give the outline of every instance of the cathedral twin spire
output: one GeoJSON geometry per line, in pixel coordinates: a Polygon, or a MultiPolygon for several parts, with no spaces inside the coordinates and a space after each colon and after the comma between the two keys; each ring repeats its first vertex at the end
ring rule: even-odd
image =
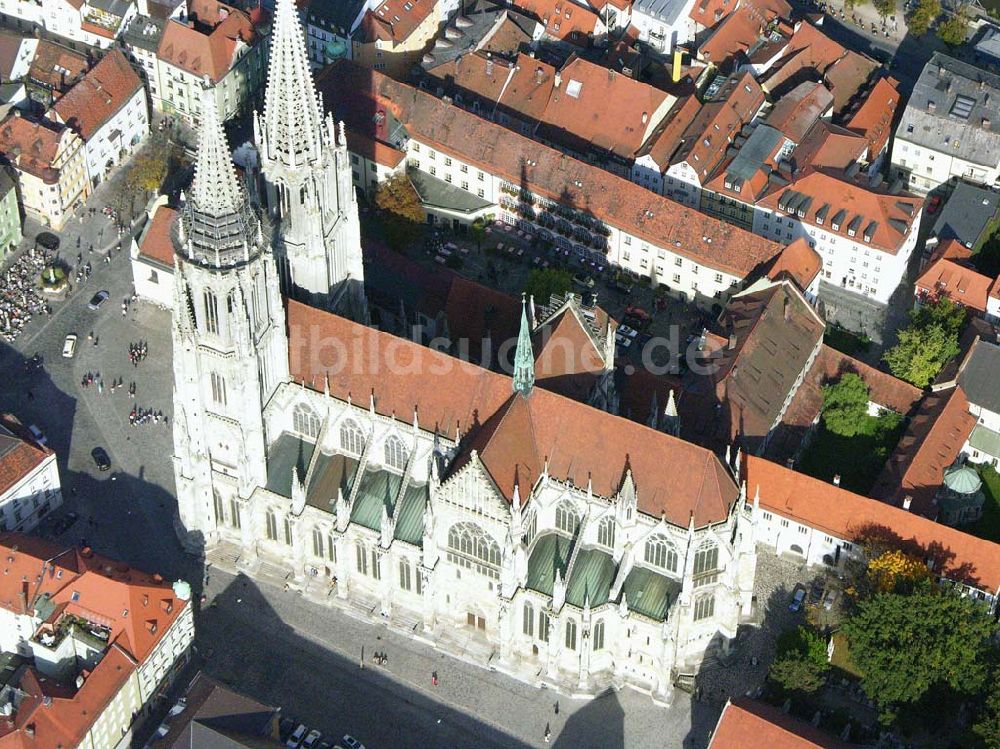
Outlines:
{"type": "Polygon", "coordinates": [[[270,59],[263,120],[258,126],[258,140],[263,152],[263,159],[276,161],[288,170],[294,170],[317,162],[322,158],[324,145],[324,129],[322,107],[316,93],[306,51],[301,23],[293,0],[278,0],[270,49],[270,59]]]}
{"type": "Polygon", "coordinates": [[[260,244],[260,228],[238,181],[219,114],[214,89],[207,88],[202,91],[202,111],[194,179],[190,193],[181,210],[180,245],[181,252],[194,262],[221,268],[247,261],[260,244]]]}
{"type": "Polygon", "coordinates": [[[528,321],[525,297],[522,293],[522,312],[518,339],[515,352],[512,385],[513,390],[526,397],[530,394],[535,382],[534,359],[533,349],[530,334],[530,326],[528,321]]]}

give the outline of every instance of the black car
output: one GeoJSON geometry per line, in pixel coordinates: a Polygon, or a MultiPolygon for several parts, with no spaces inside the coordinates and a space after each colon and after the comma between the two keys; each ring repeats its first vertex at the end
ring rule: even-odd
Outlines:
{"type": "Polygon", "coordinates": [[[71,511],[59,519],[54,525],[52,529],[53,534],[58,535],[63,533],[73,526],[77,522],[78,516],[76,512],[71,511]]]}
{"type": "Polygon", "coordinates": [[[103,472],[109,470],[111,463],[110,459],[106,451],[101,447],[95,447],[91,453],[93,459],[98,469],[103,472]]]}

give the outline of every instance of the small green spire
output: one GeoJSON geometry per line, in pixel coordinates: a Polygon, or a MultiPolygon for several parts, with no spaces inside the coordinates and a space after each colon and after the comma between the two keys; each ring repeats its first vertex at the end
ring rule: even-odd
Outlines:
{"type": "Polygon", "coordinates": [[[514,358],[514,368],[512,386],[513,390],[520,393],[526,397],[531,393],[535,380],[533,351],[530,336],[530,328],[527,317],[526,298],[522,293],[522,312],[519,335],[514,358]]]}

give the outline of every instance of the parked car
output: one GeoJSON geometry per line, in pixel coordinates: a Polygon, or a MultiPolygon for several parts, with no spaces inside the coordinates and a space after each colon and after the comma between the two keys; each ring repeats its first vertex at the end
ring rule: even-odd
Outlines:
{"type": "Polygon", "coordinates": [[[78,339],[78,335],[70,333],[66,336],[62,353],[63,358],[72,358],[75,354],[78,339]]]}
{"type": "Polygon", "coordinates": [[[927,210],[928,214],[935,214],[938,210],[941,204],[942,200],[940,196],[936,195],[931,197],[928,203],[927,210]]]}
{"type": "Polygon", "coordinates": [[[297,749],[302,742],[308,730],[308,728],[303,724],[299,724],[297,728],[292,733],[284,744],[290,749],[297,749]]]}
{"type": "Polygon", "coordinates": [[[43,446],[47,445],[47,439],[38,426],[34,424],[30,424],[28,428],[34,439],[37,443],[43,446]]]}
{"type": "Polygon", "coordinates": [[[802,585],[797,585],[794,591],[791,603],[789,605],[789,610],[792,612],[798,612],[802,607],[807,591],[802,585]]]}
{"type": "Polygon", "coordinates": [[[584,289],[589,289],[593,288],[595,284],[594,280],[590,276],[583,274],[577,274],[572,277],[573,283],[584,289]]]}
{"type": "Polygon", "coordinates": [[[827,593],[824,599],[823,604],[823,608],[826,610],[830,610],[835,602],[838,596],[837,591],[830,589],[827,593]]]}
{"type": "Polygon", "coordinates": [[[313,749],[321,737],[321,732],[315,729],[310,731],[301,745],[301,749],[313,749]]]}
{"type": "Polygon", "coordinates": [[[58,535],[63,533],[68,530],[74,525],[78,518],[77,512],[70,511],[56,521],[52,528],[52,533],[58,535]]]}
{"type": "Polygon", "coordinates": [[[341,739],[341,743],[345,749],[365,749],[364,745],[359,741],[350,735],[346,735],[341,739]]]}
{"type": "Polygon", "coordinates": [[[628,326],[623,324],[618,327],[617,332],[621,334],[621,335],[630,339],[635,339],[638,335],[638,331],[628,326]]]}
{"type": "Polygon", "coordinates": [[[101,290],[94,295],[88,304],[88,308],[91,310],[97,310],[109,297],[109,292],[105,290],[101,290]]]}
{"type": "Polygon", "coordinates": [[[109,470],[111,466],[111,461],[106,451],[101,447],[95,447],[91,453],[93,459],[98,469],[103,472],[109,470]]]}

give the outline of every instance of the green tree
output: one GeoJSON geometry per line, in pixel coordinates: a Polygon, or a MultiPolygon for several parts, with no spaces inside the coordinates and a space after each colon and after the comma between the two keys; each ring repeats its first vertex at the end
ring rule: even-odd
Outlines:
{"type": "Polygon", "coordinates": [[[859,601],[855,613],[844,625],[852,659],[862,674],[862,685],[867,695],[880,706],[882,720],[890,721],[899,707],[915,703],[936,685],[946,686],[959,693],[972,695],[985,685],[989,672],[989,639],[996,626],[982,603],[936,587],[926,580],[910,594],[884,593],[859,601]]]}
{"type": "Polygon", "coordinates": [[[1000,749],[1000,682],[994,681],[990,692],[987,697],[984,705],[973,728],[974,733],[978,736],[986,749],[1000,749]]]}
{"type": "Polygon", "coordinates": [[[809,627],[801,626],[782,634],[777,643],[778,654],[769,672],[770,678],[785,690],[809,693],[815,692],[823,685],[826,674],[829,670],[826,642],[819,633],[809,627]]]}
{"type": "Polygon", "coordinates": [[[882,17],[886,17],[894,14],[897,6],[896,0],[872,0],[873,5],[882,17]]]}
{"type": "Polygon", "coordinates": [[[383,213],[383,226],[388,244],[398,251],[402,251],[420,235],[425,218],[425,214],[418,195],[406,174],[398,174],[381,183],[376,190],[375,201],[376,205],[383,213]]]}
{"type": "Polygon", "coordinates": [[[940,0],[919,0],[919,2],[907,19],[909,32],[915,36],[923,36],[928,31],[942,11],[940,0]]]}
{"type": "Polygon", "coordinates": [[[533,296],[538,303],[547,303],[553,294],[565,294],[572,286],[572,276],[568,271],[552,268],[547,269],[533,269],[530,274],[524,290],[528,296],[533,296]]]}
{"type": "Polygon", "coordinates": [[[483,219],[479,218],[473,222],[470,228],[471,237],[475,240],[477,246],[477,250],[482,250],[482,243],[486,235],[486,226],[483,219]]]}
{"type": "Polygon", "coordinates": [[[911,321],[907,328],[899,332],[898,343],[885,354],[884,358],[893,374],[919,387],[927,387],[945,364],[959,353],[959,336],[966,319],[966,311],[962,306],[946,298],[921,305],[910,313],[911,321]]]}
{"type": "Polygon", "coordinates": [[[937,33],[940,39],[946,44],[951,47],[958,47],[965,43],[968,30],[968,17],[964,8],[957,13],[939,24],[937,29],[937,33]]]}
{"type": "Polygon", "coordinates": [[[822,415],[825,428],[834,433],[848,437],[868,432],[868,418],[869,388],[862,378],[853,372],[842,375],[839,381],[822,386],[823,398],[822,415]]]}

